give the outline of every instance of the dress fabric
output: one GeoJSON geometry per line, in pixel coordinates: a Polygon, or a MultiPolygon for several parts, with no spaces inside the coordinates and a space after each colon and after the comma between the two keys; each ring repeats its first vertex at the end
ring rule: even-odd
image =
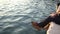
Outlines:
{"type": "Polygon", "coordinates": [[[60,25],[56,24],[53,22],[51,22],[48,30],[47,29],[47,34],[60,34],[60,25]]]}

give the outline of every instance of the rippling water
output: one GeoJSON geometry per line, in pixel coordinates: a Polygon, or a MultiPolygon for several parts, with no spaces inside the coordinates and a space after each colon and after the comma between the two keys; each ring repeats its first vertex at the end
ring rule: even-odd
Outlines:
{"type": "Polygon", "coordinates": [[[32,27],[31,22],[32,21],[42,22],[40,21],[44,19],[48,16],[49,16],[49,14],[55,11],[55,9],[56,3],[59,1],[46,0],[5,0],[7,1],[1,0],[0,5],[0,34],[45,34],[45,30],[41,31],[38,31],[32,27]]]}

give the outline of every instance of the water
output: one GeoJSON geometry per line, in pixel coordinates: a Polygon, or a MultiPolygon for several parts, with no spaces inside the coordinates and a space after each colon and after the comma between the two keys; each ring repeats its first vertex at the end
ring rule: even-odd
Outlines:
{"type": "Polygon", "coordinates": [[[55,8],[57,7],[55,7],[57,2],[59,1],[53,0],[55,1],[49,0],[4,0],[6,1],[2,0],[1,0],[0,5],[0,34],[45,34],[47,32],[44,30],[38,31],[34,28],[32,27],[31,22],[32,21],[41,22],[41,20],[42,20],[49,16],[50,13],[55,12],[55,8]]]}

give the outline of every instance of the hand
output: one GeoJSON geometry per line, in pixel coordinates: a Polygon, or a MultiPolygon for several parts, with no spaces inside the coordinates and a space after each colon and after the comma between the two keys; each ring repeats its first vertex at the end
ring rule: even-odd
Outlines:
{"type": "Polygon", "coordinates": [[[50,23],[48,24],[43,28],[46,30],[48,30],[50,25],[50,23]]]}
{"type": "Polygon", "coordinates": [[[38,23],[34,22],[32,22],[32,26],[38,30],[41,30],[41,27],[39,27],[38,23]]]}
{"type": "Polygon", "coordinates": [[[54,18],[57,14],[56,13],[52,13],[52,14],[49,15],[54,18]]]}

